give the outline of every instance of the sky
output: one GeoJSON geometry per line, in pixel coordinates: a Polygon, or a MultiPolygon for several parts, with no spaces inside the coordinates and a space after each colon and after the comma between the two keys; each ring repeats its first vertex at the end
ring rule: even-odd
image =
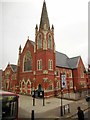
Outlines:
{"type": "MultiPolygon", "coordinates": [[[[35,41],[35,28],[36,24],[40,24],[41,13],[44,0],[0,0],[0,48],[0,53],[1,57],[0,58],[0,69],[5,69],[8,63],[13,64],[17,64],[19,47],[21,45],[23,49],[28,37],[28,35],[30,40],[35,41]]],[[[47,8],[50,25],[54,24],[54,39],[56,47],[56,50],[67,55],[70,59],[72,57],[81,56],[82,59],[85,66],[86,67],[87,67],[88,61],[88,0],[45,0],[47,8]]]]}

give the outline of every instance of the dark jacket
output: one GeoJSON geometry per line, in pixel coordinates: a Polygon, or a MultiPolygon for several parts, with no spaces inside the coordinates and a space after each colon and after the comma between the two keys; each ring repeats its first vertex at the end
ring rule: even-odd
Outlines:
{"type": "Polygon", "coordinates": [[[82,110],[78,110],[78,114],[77,112],[78,116],[78,120],[84,120],[84,112],[82,110]]]}

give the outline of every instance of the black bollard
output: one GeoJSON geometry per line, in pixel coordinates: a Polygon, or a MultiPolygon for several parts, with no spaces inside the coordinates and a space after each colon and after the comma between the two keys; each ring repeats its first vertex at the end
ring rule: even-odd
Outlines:
{"type": "Polygon", "coordinates": [[[35,106],[35,98],[33,96],[33,106],[35,106]]]}
{"type": "Polygon", "coordinates": [[[43,102],[43,106],[45,106],[45,102],[44,91],[42,91],[43,102]]]}
{"type": "Polygon", "coordinates": [[[31,120],[34,120],[34,110],[32,110],[31,116],[31,120]]]}
{"type": "Polygon", "coordinates": [[[43,96],[43,106],[45,106],[45,98],[43,96]]]}

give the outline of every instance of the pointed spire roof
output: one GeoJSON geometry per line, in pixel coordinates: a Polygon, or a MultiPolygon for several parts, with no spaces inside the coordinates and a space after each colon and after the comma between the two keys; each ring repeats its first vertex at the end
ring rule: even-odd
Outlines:
{"type": "Polygon", "coordinates": [[[40,23],[40,27],[38,28],[42,29],[46,29],[46,30],[50,29],[49,19],[48,16],[46,4],[45,0],[44,0],[42,10],[41,18],[40,23]]]}

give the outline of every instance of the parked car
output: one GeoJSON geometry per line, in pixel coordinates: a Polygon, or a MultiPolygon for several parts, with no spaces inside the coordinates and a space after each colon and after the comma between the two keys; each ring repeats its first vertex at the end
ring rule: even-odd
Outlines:
{"type": "Polygon", "coordinates": [[[87,95],[86,97],[86,101],[89,102],[90,100],[90,95],[87,95]]]}

